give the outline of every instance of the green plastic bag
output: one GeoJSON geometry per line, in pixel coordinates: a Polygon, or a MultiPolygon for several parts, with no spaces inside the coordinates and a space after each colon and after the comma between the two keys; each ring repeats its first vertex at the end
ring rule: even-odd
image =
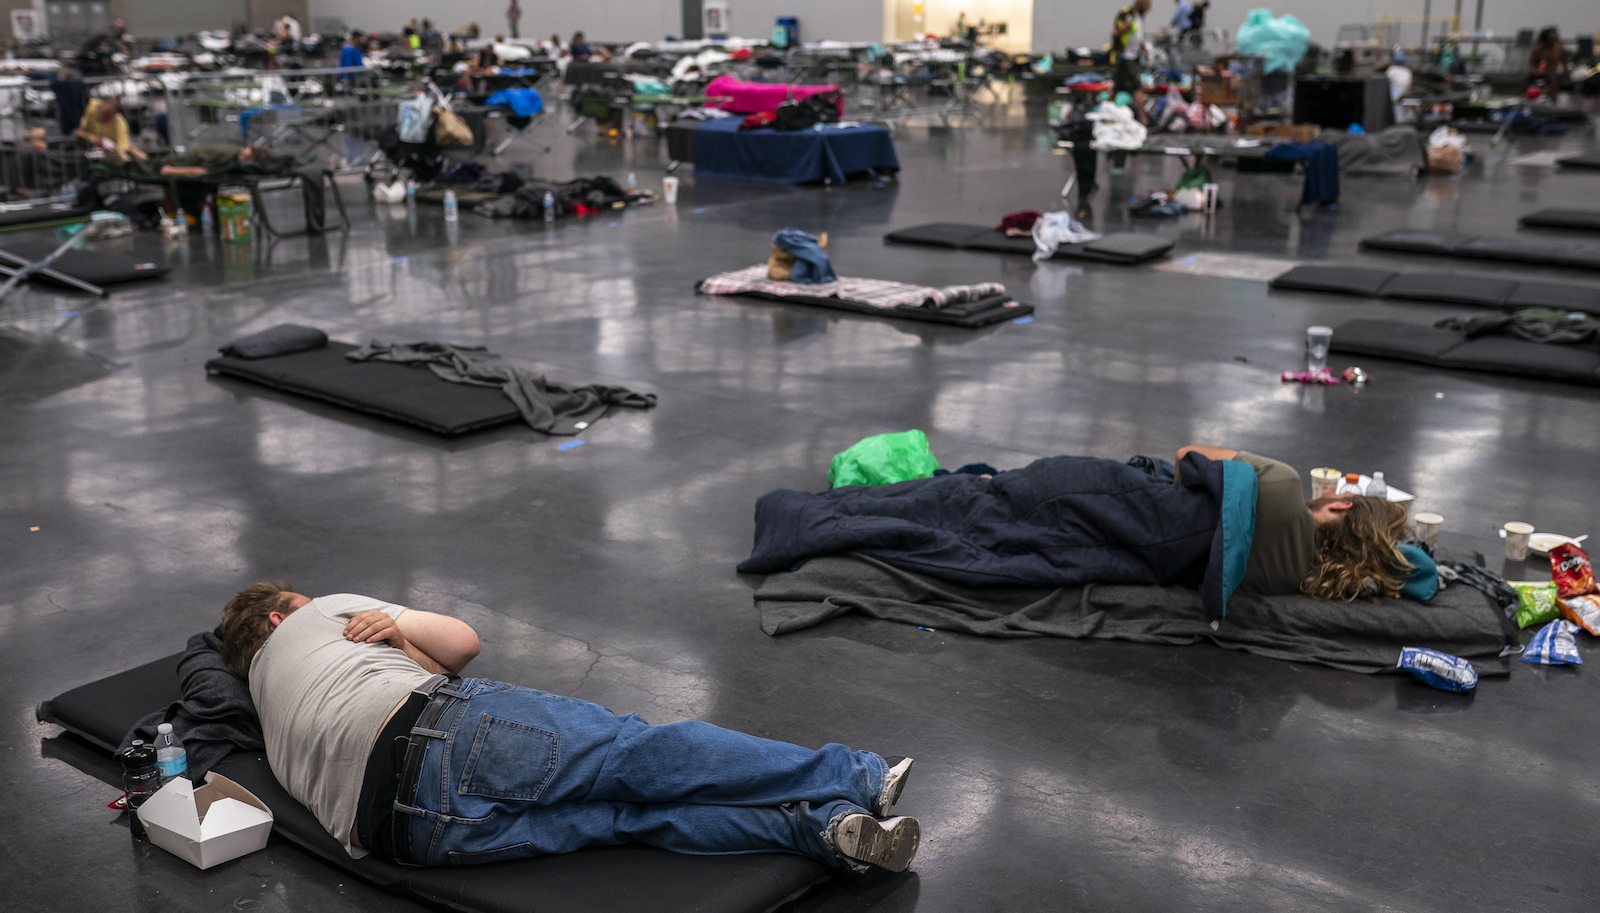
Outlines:
{"type": "Polygon", "coordinates": [[[1196,165],[1185,170],[1175,186],[1174,190],[1192,189],[1200,189],[1206,184],[1214,183],[1211,173],[1205,165],[1196,165]]]}
{"type": "Polygon", "coordinates": [[[850,485],[878,486],[912,479],[932,477],[939,466],[924,433],[918,429],[904,432],[876,435],[862,440],[832,458],[829,474],[830,486],[835,488],[850,485]]]}

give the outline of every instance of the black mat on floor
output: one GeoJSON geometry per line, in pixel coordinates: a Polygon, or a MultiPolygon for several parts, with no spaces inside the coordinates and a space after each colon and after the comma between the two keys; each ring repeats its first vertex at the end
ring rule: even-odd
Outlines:
{"type": "Polygon", "coordinates": [[[91,206],[58,201],[46,203],[37,203],[0,210],[0,231],[24,230],[29,226],[45,227],[87,220],[94,210],[91,206]]]}
{"type": "Polygon", "coordinates": [[[520,420],[520,413],[500,389],[445,382],[425,367],[381,362],[350,362],[343,354],[358,348],[346,343],[330,342],[327,346],[283,356],[255,359],[220,356],[205,363],[208,373],[241,378],[279,390],[321,400],[366,413],[412,424],[441,434],[456,435],[520,420]]]}
{"type": "Polygon", "coordinates": [[[810,627],[841,615],[856,614],[935,629],[997,638],[1050,637],[1104,639],[1175,645],[1209,641],[1223,647],[1284,660],[1311,662],[1360,673],[1394,673],[1403,646],[1429,647],[1469,659],[1481,675],[1507,675],[1509,663],[1498,654],[1518,638],[1501,611],[1480,593],[1465,586],[1450,586],[1426,604],[1404,599],[1352,603],[1317,601],[1305,596],[1260,596],[1236,592],[1228,603],[1226,618],[1214,629],[1197,592],[1180,587],[1095,585],[1084,587],[1043,588],[966,586],[899,569],[867,556],[849,553],[812,559],[793,572],[768,575],[753,594],[765,633],[775,636],[810,627]]]}
{"type": "MultiPolygon", "coordinates": [[[[214,769],[249,789],[273,810],[275,834],[343,872],[436,908],[487,913],[625,913],[766,913],[796,898],[830,875],[831,870],[812,860],[795,855],[689,856],[641,846],[595,848],[574,853],[474,866],[431,868],[400,867],[373,859],[352,860],[306,808],[282,790],[262,753],[236,751],[214,769]]],[[[64,727],[110,753],[137,719],[180,698],[176,654],[69,691],[37,707],[37,718],[64,727]]]]}
{"type": "Polygon", "coordinates": [[[1470,274],[1433,272],[1402,273],[1369,267],[1332,264],[1298,266],[1268,283],[1274,288],[1335,292],[1365,296],[1508,308],[1543,307],[1600,314],[1600,286],[1563,283],[1509,280],[1499,277],[1470,274]]]}
{"type": "Polygon", "coordinates": [[[1455,331],[1397,321],[1364,319],[1349,322],[1335,329],[1331,349],[1337,352],[1385,357],[1437,366],[1536,376],[1590,384],[1600,384],[1600,347],[1533,343],[1505,336],[1486,336],[1470,340],[1455,331]]]}
{"type": "Polygon", "coordinates": [[[1525,227],[1550,228],[1589,231],[1600,231],[1600,210],[1556,209],[1544,209],[1523,216],[1518,223],[1525,227]]]}
{"type": "Polygon", "coordinates": [[[752,291],[722,297],[736,297],[757,299],[788,304],[799,304],[898,319],[903,319],[970,328],[977,328],[1034,314],[1034,307],[1003,295],[992,296],[975,301],[950,305],[937,309],[905,305],[887,308],[825,296],[775,295],[752,291]]]}
{"type": "Polygon", "coordinates": [[[1600,243],[1528,236],[1480,236],[1430,231],[1402,230],[1366,238],[1359,243],[1365,248],[1493,260],[1536,265],[1549,265],[1600,270],[1600,243]]]}
{"type": "MultiPolygon", "coordinates": [[[[883,238],[889,242],[946,247],[958,249],[1032,255],[1036,248],[1030,237],[1013,238],[996,231],[991,227],[960,223],[930,223],[888,232],[883,238]]],[[[1175,242],[1155,235],[1140,233],[1113,233],[1095,241],[1078,244],[1061,245],[1055,254],[1058,258],[1091,260],[1110,263],[1133,264],[1158,257],[1171,250],[1175,242]]]]}
{"type": "Polygon", "coordinates": [[[1557,164],[1561,166],[1581,168],[1600,169],[1600,151],[1596,151],[1558,159],[1557,164]]]}
{"type": "MultiPolygon", "coordinates": [[[[51,265],[52,269],[98,286],[112,285],[123,282],[164,277],[169,272],[169,268],[154,261],[101,250],[81,250],[73,249],[57,258],[51,265]]],[[[28,261],[38,261],[52,253],[59,245],[59,241],[44,239],[31,239],[24,241],[0,241],[0,250],[28,261]]],[[[61,285],[47,276],[35,275],[35,280],[55,285],[61,285]]],[[[7,260],[0,261],[9,266],[19,265],[7,260]]]]}

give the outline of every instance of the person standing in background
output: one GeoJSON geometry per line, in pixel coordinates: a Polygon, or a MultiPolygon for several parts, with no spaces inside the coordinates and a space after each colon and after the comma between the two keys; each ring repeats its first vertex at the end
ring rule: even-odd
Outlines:
{"type": "Polygon", "coordinates": [[[364,67],[364,62],[362,50],[364,44],[365,34],[357,30],[352,30],[348,34],[346,43],[341,52],[338,64],[340,68],[357,67],[364,67]]]}
{"type": "Polygon", "coordinates": [[[522,16],[522,12],[519,6],[518,0],[510,0],[506,13],[509,30],[511,38],[515,39],[519,38],[519,26],[522,16]]]}
{"type": "Polygon", "coordinates": [[[1529,53],[1528,67],[1524,82],[1524,91],[1538,87],[1544,101],[1553,106],[1557,104],[1562,81],[1566,79],[1569,62],[1556,27],[1549,27],[1542,30],[1529,53]]]}
{"type": "Polygon", "coordinates": [[[72,136],[83,118],[84,113],[89,103],[89,95],[87,87],[74,69],[63,67],[50,79],[50,87],[54,95],[60,133],[64,136],[72,136]]]}
{"type": "Polygon", "coordinates": [[[1140,71],[1144,53],[1143,18],[1151,9],[1151,0],[1134,0],[1131,4],[1120,9],[1116,15],[1110,44],[1113,69],[1113,96],[1123,93],[1130,94],[1134,113],[1139,122],[1148,126],[1140,71]]]}

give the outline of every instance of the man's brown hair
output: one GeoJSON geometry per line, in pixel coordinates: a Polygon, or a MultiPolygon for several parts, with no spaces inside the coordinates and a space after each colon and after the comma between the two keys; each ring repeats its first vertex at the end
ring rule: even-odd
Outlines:
{"type": "Polygon", "coordinates": [[[251,662],[273,630],[268,617],[273,611],[288,611],[290,584],[274,581],[255,583],[241,591],[224,607],[222,621],[222,657],[229,670],[242,679],[247,679],[251,662]]]}
{"type": "Polygon", "coordinates": [[[1325,503],[1348,501],[1353,506],[1341,513],[1340,520],[1317,526],[1318,543],[1313,567],[1300,589],[1316,599],[1350,601],[1360,596],[1397,597],[1413,568],[1396,547],[1404,535],[1407,512],[1404,506],[1381,497],[1345,496],[1317,499],[1307,505],[1314,511],[1325,503]]]}

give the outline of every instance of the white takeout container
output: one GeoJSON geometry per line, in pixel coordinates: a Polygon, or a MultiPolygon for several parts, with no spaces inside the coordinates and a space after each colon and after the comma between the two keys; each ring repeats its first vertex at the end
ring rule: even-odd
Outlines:
{"type": "Polygon", "coordinates": [[[139,808],[137,814],[154,844],[203,870],[264,848],[272,831],[273,815],[263,802],[248,790],[220,774],[209,772],[204,785],[196,787],[186,777],[177,777],[161,788],[139,808]]]}

